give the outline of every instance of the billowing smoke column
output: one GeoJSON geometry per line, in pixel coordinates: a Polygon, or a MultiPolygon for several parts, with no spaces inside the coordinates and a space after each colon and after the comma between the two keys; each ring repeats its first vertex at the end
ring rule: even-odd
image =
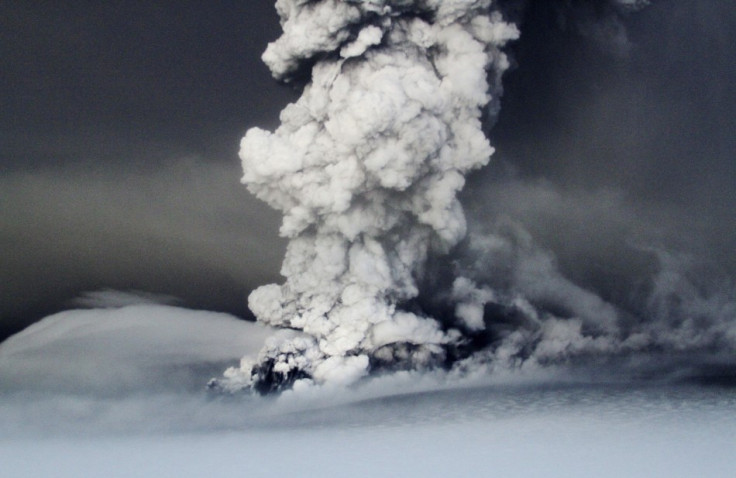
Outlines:
{"type": "MultiPolygon", "coordinates": [[[[209,386],[226,390],[254,389],[263,393],[304,384],[351,384],[375,369],[414,369],[451,365],[451,375],[569,363],[593,357],[630,359],[658,351],[666,355],[736,350],[735,287],[711,292],[701,290],[671,253],[651,248],[660,265],[642,306],[613,303],[565,278],[556,268],[554,256],[538,247],[528,232],[509,218],[500,217],[466,239],[466,220],[457,198],[466,173],[487,164],[493,152],[480,124],[497,113],[502,75],[510,64],[501,48],[520,34],[516,26],[503,19],[499,2],[487,0],[277,0],[285,34],[269,46],[263,57],[277,79],[288,82],[312,73],[301,98],[283,110],[280,127],[273,133],[253,127],[240,143],[245,183],[253,194],[285,214],[280,233],[290,240],[282,268],[285,284],[263,286],[252,293],[248,304],[260,322],[282,330],[270,338],[257,357],[246,357],[209,386]],[[452,261],[442,257],[452,251],[452,261]]],[[[617,16],[646,6],[645,0],[578,1],[555,2],[552,7],[573,21],[583,37],[625,46],[626,36],[617,16]]],[[[526,2],[506,1],[505,11],[518,15],[526,2]]]]}
{"type": "Polygon", "coordinates": [[[285,214],[280,234],[290,239],[281,272],[286,278],[284,285],[264,285],[249,296],[249,306],[261,323],[290,330],[273,338],[255,360],[244,359],[240,368],[228,370],[219,385],[231,388],[252,386],[265,392],[307,377],[315,382],[351,383],[381,363],[413,369],[444,361],[446,349],[460,340],[459,332],[401,306],[419,295],[417,280],[422,275],[429,251],[447,251],[467,235],[463,210],[456,197],[467,172],[487,164],[493,151],[481,128],[482,108],[497,101],[501,88],[500,77],[509,64],[500,47],[519,36],[515,26],[504,21],[492,0],[278,0],[276,5],[285,33],[268,47],[263,58],[277,79],[288,81],[312,66],[311,79],[299,100],[281,111],[281,126],[273,133],[253,127],[240,143],[245,183],[252,193],[285,214]]]}

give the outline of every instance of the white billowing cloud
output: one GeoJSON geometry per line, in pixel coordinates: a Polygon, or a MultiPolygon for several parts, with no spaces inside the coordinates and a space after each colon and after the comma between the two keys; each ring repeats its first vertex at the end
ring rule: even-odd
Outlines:
{"type": "Polygon", "coordinates": [[[263,350],[257,360],[245,360],[240,380],[231,369],[222,386],[254,380],[290,381],[302,373],[321,382],[356,380],[367,371],[370,356],[380,349],[382,356],[392,355],[386,349],[411,344],[420,360],[406,359],[410,363],[429,363],[428,357],[442,358],[442,345],[457,340],[457,332],[445,332],[434,319],[400,310],[400,304],[418,296],[417,280],[431,248],[447,251],[466,235],[465,217],[456,195],[464,187],[464,174],[487,163],[493,151],[481,128],[481,110],[500,95],[500,77],[510,64],[500,47],[519,36],[515,26],[504,21],[491,0],[417,1],[402,0],[316,1],[278,0],[277,7],[285,33],[269,46],[263,57],[276,78],[286,80],[314,60],[311,77],[300,100],[282,110],[280,127],[274,133],[253,127],[240,142],[245,184],[254,195],[285,214],[280,233],[291,240],[282,267],[285,284],[265,286],[250,294],[249,305],[261,323],[300,330],[304,334],[263,350]],[[297,361],[291,348],[303,356],[297,361]]]}
{"type": "Polygon", "coordinates": [[[353,3],[339,0],[327,0],[315,2],[299,0],[276,0],[276,8],[280,16],[284,33],[278,40],[270,44],[263,56],[264,62],[269,66],[275,77],[282,79],[300,67],[301,62],[319,53],[333,51],[344,43],[350,36],[349,27],[360,22],[362,14],[360,6],[353,3]]]}
{"type": "Polygon", "coordinates": [[[579,319],[570,319],[564,320],[551,318],[542,322],[540,340],[535,348],[533,358],[537,361],[551,360],[555,361],[564,358],[587,353],[594,354],[608,353],[616,351],[619,347],[619,343],[614,337],[602,335],[597,337],[583,332],[583,322],[579,319]]]}
{"type": "Polygon", "coordinates": [[[452,288],[452,298],[456,302],[455,311],[457,318],[463,322],[465,326],[472,330],[481,330],[485,328],[484,319],[484,306],[488,303],[496,299],[496,295],[490,288],[484,287],[479,287],[470,279],[463,277],[458,277],[454,282],[452,288]]]}
{"type": "Polygon", "coordinates": [[[116,308],[67,311],[50,316],[8,339],[0,345],[0,389],[7,391],[36,391],[101,396],[157,391],[204,390],[210,376],[226,364],[236,362],[244,350],[257,351],[271,332],[261,325],[243,321],[227,314],[190,310],[161,305],[139,304],[116,308]]]}
{"type": "Polygon", "coordinates": [[[361,30],[356,40],[345,46],[340,51],[340,57],[345,58],[356,57],[362,55],[369,48],[380,43],[383,36],[383,32],[379,27],[370,25],[361,30]]]}
{"type": "Polygon", "coordinates": [[[368,356],[364,355],[346,357],[342,356],[332,356],[322,361],[315,367],[313,376],[316,381],[320,383],[328,383],[340,385],[353,383],[367,374],[369,366],[369,361],[368,356]]]}

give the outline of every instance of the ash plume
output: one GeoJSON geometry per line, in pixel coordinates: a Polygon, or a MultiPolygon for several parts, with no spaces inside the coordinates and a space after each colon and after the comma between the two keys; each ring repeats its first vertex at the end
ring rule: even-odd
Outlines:
{"type": "MultiPolygon", "coordinates": [[[[285,33],[269,46],[263,57],[276,79],[289,83],[309,78],[300,99],[281,111],[281,126],[273,132],[251,128],[240,143],[244,182],[251,193],[285,215],[279,233],[290,241],[281,270],[285,283],[262,286],[249,296],[249,306],[260,323],[283,329],[270,338],[257,356],[246,357],[209,386],[230,391],[251,388],[264,393],[309,384],[352,384],[372,371],[450,367],[454,371],[502,367],[537,366],[586,356],[639,353],[654,349],[688,350],[735,344],[732,292],[723,296],[695,288],[664,252],[653,254],[660,270],[650,277],[647,305],[632,309],[611,301],[567,279],[558,269],[553,255],[537,245],[523,226],[500,216],[491,228],[468,237],[465,215],[457,197],[465,183],[466,174],[487,164],[494,151],[482,129],[498,114],[503,74],[512,66],[503,48],[521,35],[514,22],[528,3],[485,0],[278,0],[276,6],[285,33]]],[[[623,52],[628,43],[618,15],[647,6],[646,0],[613,0],[605,2],[563,1],[550,3],[586,38],[609,45],[614,52],[623,52]]]]}
{"type": "Polygon", "coordinates": [[[233,382],[279,385],[308,377],[317,382],[350,383],[364,375],[379,361],[411,369],[445,361],[445,348],[461,339],[458,330],[444,328],[438,321],[402,306],[418,296],[418,281],[431,251],[448,251],[466,236],[466,220],[456,196],[464,184],[464,174],[488,163],[493,150],[482,130],[482,109],[501,95],[501,75],[510,65],[501,48],[520,34],[515,25],[506,22],[491,0],[429,1],[323,1],[277,1],[284,34],[269,46],[263,58],[277,79],[288,81],[312,65],[311,79],[299,100],[283,109],[281,126],[273,133],[257,128],[250,129],[240,144],[245,183],[254,195],[285,214],[280,233],[290,240],[281,271],[287,282],[260,287],[249,296],[249,306],[261,323],[297,331],[273,338],[254,363],[246,359],[240,369],[227,371],[233,382]]]}

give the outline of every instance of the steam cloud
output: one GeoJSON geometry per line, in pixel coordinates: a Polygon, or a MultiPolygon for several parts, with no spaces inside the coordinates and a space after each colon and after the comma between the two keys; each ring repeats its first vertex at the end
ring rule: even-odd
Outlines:
{"type": "Polygon", "coordinates": [[[439,322],[400,307],[419,294],[417,282],[431,249],[449,250],[466,235],[465,217],[456,196],[464,183],[464,174],[487,163],[493,151],[481,128],[481,108],[500,95],[500,77],[510,64],[499,48],[519,35],[515,26],[504,21],[491,1],[370,1],[348,2],[329,0],[317,2],[281,1],[276,3],[284,29],[282,37],[270,45],[263,57],[277,79],[290,80],[310,61],[315,61],[311,80],[300,99],[281,113],[282,124],[274,134],[257,128],[249,130],[241,144],[244,178],[251,192],[285,214],[280,233],[290,239],[282,269],[286,284],[262,286],[251,294],[248,305],[262,323],[303,331],[272,342],[253,365],[246,361],[239,372],[260,382],[287,382],[309,376],[317,382],[351,383],[368,372],[372,361],[403,362],[412,367],[444,360],[444,347],[457,341],[460,335],[456,330],[443,330],[439,322]]]}
{"type": "MultiPolygon", "coordinates": [[[[379,368],[408,369],[452,365],[456,371],[479,365],[512,366],[549,363],[582,355],[639,351],[654,347],[699,348],[736,342],[730,298],[719,301],[700,294],[660,253],[661,271],[647,309],[633,312],[653,318],[644,325],[630,325],[627,312],[565,278],[556,268],[553,256],[537,246],[522,226],[500,219],[494,229],[467,237],[467,223],[457,196],[468,172],[486,165],[494,151],[482,129],[483,117],[498,114],[502,74],[511,66],[502,48],[521,34],[502,14],[502,8],[522,8],[522,3],[481,0],[278,0],[276,5],[285,33],[270,45],[262,57],[278,81],[297,81],[312,71],[301,98],[281,111],[281,125],[274,133],[253,127],[240,142],[245,184],[254,195],[285,214],[279,233],[290,240],[281,271],[286,283],[262,286],[249,296],[249,306],[261,323],[286,330],[271,337],[257,357],[247,357],[210,386],[227,390],[254,388],[262,392],[311,384],[350,384],[379,368]],[[453,251],[453,277],[439,277],[431,265],[453,251]],[[691,305],[676,304],[672,298],[684,290],[691,305]],[[714,304],[720,309],[715,316],[708,307],[714,304]],[[686,345],[679,337],[693,337],[686,345]]],[[[617,26],[615,14],[645,7],[646,0],[619,0],[595,5],[617,26]]],[[[610,30],[613,42],[622,39],[615,27],[610,30]]]]}

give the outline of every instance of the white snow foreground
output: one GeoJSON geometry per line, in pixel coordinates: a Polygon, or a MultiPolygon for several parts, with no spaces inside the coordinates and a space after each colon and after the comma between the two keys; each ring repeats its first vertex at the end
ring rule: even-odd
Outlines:
{"type": "Polygon", "coordinates": [[[169,306],[147,304],[110,309],[72,310],[52,315],[31,326],[0,344],[0,391],[31,391],[103,396],[145,392],[169,392],[204,389],[208,379],[220,373],[223,366],[235,364],[243,352],[256,353],[262,346],[272,329],[222,313],[191,310],[169,306]]]}

